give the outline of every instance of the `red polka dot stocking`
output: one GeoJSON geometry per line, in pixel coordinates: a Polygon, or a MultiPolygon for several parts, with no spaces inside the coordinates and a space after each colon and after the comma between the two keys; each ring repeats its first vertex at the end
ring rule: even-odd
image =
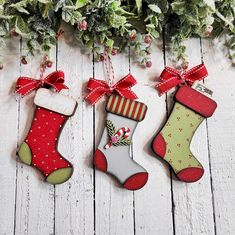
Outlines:
{"type": "Polygon", "coordinates": [[[76,105],[76,101],[69,97],[56,93],[54,93],[46,89],[42,88],[37,91],[34,102],[37,106],[35,111],[35,115],[29,132],[25,140],[21,146],[18,153],[21,160],[25,163],[33,166],[40,170],[46,178],[46,181],[53,184],[63,183],[70,178],[73,172],[73,168],[71,164],[57,151],[57,145],[59,136],[63,126],[68,118],[68,116],[71,116],[74,111],[76,105]]]}

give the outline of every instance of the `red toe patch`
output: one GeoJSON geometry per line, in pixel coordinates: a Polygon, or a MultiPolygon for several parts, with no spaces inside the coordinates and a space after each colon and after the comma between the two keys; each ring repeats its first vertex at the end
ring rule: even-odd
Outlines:
{"type": "Polygon", "coordinates": [[[105,172],[107,171],[107,161],[105,156],[98,148],[95,152],[93,160],[93,163],[97,169],[98,169],[105,172]]]}
{"type": "Polygon", "coordinates": [[[126,180],[123,186],[125,186],[123,187],[129,190],[137,190],[143,187],[146,183],[148,179],[148,173],[146,172],[140,172],[142,173],[138,173],[133,175],[126,180]]]}
{"type": "Polygon", "coordinates": [[[177,175],[178,179],[185,182],[195,182],[199,180],[203,175],[204,174],[204,170],[203,168],[193,167],[189,167],[191,168],[187,168],[180,171],[177,175]]]}

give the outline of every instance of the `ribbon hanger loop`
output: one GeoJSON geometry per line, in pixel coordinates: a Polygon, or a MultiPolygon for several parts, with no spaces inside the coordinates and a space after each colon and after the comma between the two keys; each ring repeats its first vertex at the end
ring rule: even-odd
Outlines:
{"type": "Polygon", "coordinates": [[[114,70],[111,58],[105,50],[104,55],[104,62],[105,72],[106,72],[105,76],[107,76],[107,79],[106,80],[110,88],[112,88],[114,81],[115,77],[114,72],[114,70]],[[109,67],[108,65],[109,63],[109,67]]]}
{"type": "Polygon", "coordinates": [[[184,69],[180,71],[170,67],[166,66],[164,70],[162,72],[160,76],[160,82],[156,87],[160,94],[161,96],[164,92],[165,93],[174,87],[179,86],[186,85],[184,84],[191,86],[195,81],[204,79],[208,74],[207,70],[204,64],[203,63],[194,67],[189,70],[184,69]]]}
{"type": "Polygon", "coordinates": [[[87,85],[87,89],[89,90],[89,94],[85,96],[85,98],[84,99],[88,101],[92,106],[96,104],[102,97],[106,95],[108,96],[115,92],[116,93],[122,97],[130,99],[134,99],[138,98],[137,96],[131,89],[137,82],[134,77],[130,74],[127,75],[120,80],[118,82],[114,83],[114,70],[112,62],[110,56],[106,53],[108,52],[104,52],[104,60],[103,62],[106,78],[105,80],[99,80],[94,78],[90,78],[87,85]]]}
{"type": "Polygon", "coordinates": [[[16,93],[21,94],[23,97],[35,90],[39,89],[40,87],[44,87],[47,85],[54,88],[57,91],[55,92],[59,92],[63,89],[68,89],[68,88],[64,83],[64,75],[63,71],[56,71],[43,78],[42,76],[40,80],[38,80],[33,78],[25,77],[19,77],[16,84],[16,93]]]}
{"type": "Polygon", "coordinates": [[[17,79],[16,88],[16,93],[21,94],[23,97],[35,90],[39,89],[41,87],[47,87],[49,86],[55,89],[56,92],[60,92],[63,89],[68,89],[68,88],[64,83],[64,72],[59,70],[52,73],[44,77],[44,74],[46,70],[47,65],[46,62],[48,62],[48,57],[46,54],[43,58],[42,62],[40,64],[40,79],[36,79],[28,77],[20,77],[17,79]]]}

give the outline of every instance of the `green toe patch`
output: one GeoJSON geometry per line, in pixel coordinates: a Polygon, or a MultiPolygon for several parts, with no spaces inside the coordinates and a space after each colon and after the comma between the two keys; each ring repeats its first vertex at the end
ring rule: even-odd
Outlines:
{"type": "Polygon", "coordinates": [[[23,142],[20,147],[19,152],[18,150],[18,155],[21,161],[26,164],[29,165],[31,165],[32,158],[32,154],[30,149],[27,143],[23,142]]]}
{"type": "Polygon", "coordinates": [[[61,168],[63,169],[59,169],[51,173],[46,179],[47,182],[53,184],[60,184],[65,182],[66,181],[72,176],[73,172],[73,168],[61,168]]]}

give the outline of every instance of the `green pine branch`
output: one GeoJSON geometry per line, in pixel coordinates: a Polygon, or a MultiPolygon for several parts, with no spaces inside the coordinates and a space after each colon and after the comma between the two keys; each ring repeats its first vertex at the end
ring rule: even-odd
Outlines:
{"type": "Polygon", "coordinates": [[[110,120],[106,120],[106,126],[108,134],[110,137],[114,136],[116,132],[116,129],[112,121],[110,120]]]}

